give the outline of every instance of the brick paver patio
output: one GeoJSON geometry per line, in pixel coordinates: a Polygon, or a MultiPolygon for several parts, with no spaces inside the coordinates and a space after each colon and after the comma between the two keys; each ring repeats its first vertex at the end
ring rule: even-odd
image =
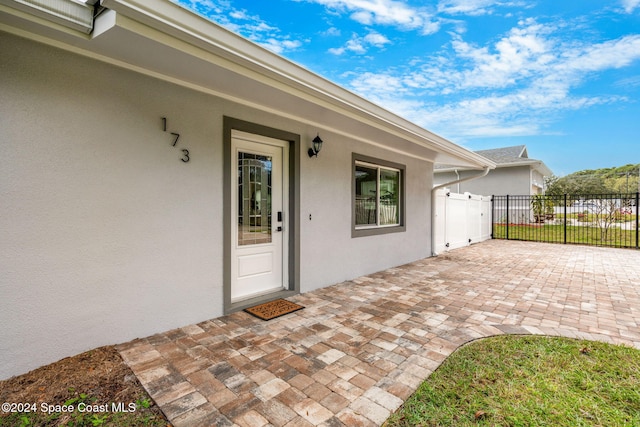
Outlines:
{"type": "Polygon", "coordinates": [[[380,425],[454,349],[474,339],[500,334],[544,334],[628,344],[640,349],[640,251],[494,240],[290,298],[306,309],[266,322],[241,312],[119,345],[120,353],[174,426],[359,426],[380,425]]]}

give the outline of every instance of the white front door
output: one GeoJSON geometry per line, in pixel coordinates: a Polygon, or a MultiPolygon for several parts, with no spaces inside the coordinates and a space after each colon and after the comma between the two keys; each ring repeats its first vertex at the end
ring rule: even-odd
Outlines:
{"type": "Polygon", "coordinates": [[[288,177],[284,159],[288,159],[288,142],[238,131],[232,131],[232,198],[231,215],[232,221],[231,282],[231,300],[234,302],[286,289],[288,281],[287,275],[288,269],[284,262],[287,258],[287,231],[285,227],[286,209],[288,205],[287,194],[288,177]]]}

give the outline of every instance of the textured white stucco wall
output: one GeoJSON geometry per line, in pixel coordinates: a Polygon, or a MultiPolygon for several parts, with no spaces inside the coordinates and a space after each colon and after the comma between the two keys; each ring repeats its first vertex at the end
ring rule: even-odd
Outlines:
{"type": "Polygon", "coordinates": [[[301,290],[305,291],[316,289],[330,283],[336,283],[429,256],[431,252],[430,229],[430,194],[432,171],[432,164],[397,154],[338,136],[327,134],[321,136],[325,141],[325,146],[317,159],[309,161],[303,160],[303,186],[301,210],[302,264],[301,290]],[[351,238],[352,170],[352,152],[406,165],[406,232],[351,238]]]}
{"type": "MultiPolygon", "coordinates": [[[[492,170],[485,176],[480,178],[451,185],[450,187],[451,191],[462,193],[467,192],[478,195],[529,195],[531,191],[531,183],[530,166],[496,168],[492,170]]],[[[438,173],[435,180],[437,184],[448,182],[458,179],[454,172],[438,173]]],[[[479,175],[481,171],[476,170],[474,171],[459,171],[459,177],[462,178],[479,175]]]]}
{"type": "Polygon", "coordinates": [[[319,129],[325,144],[319,158],[308,159],[305,144],[316,135],[316,128],[199,93],[57,49],[0,33],[0,194],[0,380],[97,346],[117,343],[220,316],[223,312],[223,193],[222,122],[225,115],[302,135],[300,171],[300,198],[301,292],[309,291],[430,255],[430,196],[432,165],[319,129]],[[407,193],[406,232],[359,238],[351,238],[352,151],[406,165],[407,193]],[[181,133],[177,147],[172,147],[170,131],[181,133]],[[182,147],[190,150],[190,163],[182,163],[182,147]],[[168,117],[168,132],[162,132],[161,117],[168,117]]]}
{"type": "Polygon", "coordinates": [[[100,63],[0,33],[0,48],[3,58],[0,67],[0,163],[0,296],[0,379],[100,345],[115,343],[202,320],[222,312],[221,284],[222,254],[222,205],[220,116],[210,98],[100,63]],[[177,148],[171,147],[171,135],[162,131],[160,119],[166,115],[170,130],[182,133],[177,148]],[[180,148],[189,148],[191,161],[183,164],[180,148]]]}

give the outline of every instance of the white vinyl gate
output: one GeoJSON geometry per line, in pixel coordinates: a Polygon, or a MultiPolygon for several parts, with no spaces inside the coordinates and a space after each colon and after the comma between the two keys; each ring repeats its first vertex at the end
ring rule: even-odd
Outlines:
{"type": "Polygon", "coordinates": [[[491,218],[491,196],[473,195],[469,193],[460,194],[451,192],[445,188],[436,191],[435,249],[436,254],[486,240],[491,238],[492,229],[491,218]]]}

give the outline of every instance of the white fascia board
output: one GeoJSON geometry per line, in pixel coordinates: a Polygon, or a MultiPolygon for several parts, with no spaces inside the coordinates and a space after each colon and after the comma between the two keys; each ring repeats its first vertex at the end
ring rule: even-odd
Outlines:
{"type": "Polygon", "coordinates": [[[276,54],[174,3],[155,0],[102,0],[102,6],[115,11],[157,30],[168,34],[177,39],[224,58],[235,64],[234,72],[247,73],[269,85],[275,85],[282,90],[331,108],[350,118],[411,141],[413,143],[436,151],[444,159],[472,167],[496,167],[492,162],[410,122],[276,54]]]}
{"type": "MultiPolygon", "coordinates": [[[[542,161],[533,159],[524,159],[517,161],[513,162],[503,163],[496,164],[495,169],[509,168],[516,167],[524,167],[529,166],[541,173],[544,176],[549,176],[553,173],[551,171],[542,161]]],[[[447,173],[456,171],[475,170],[474,168],[466,167],[455,167],[451,165],[447,165],[447,167],[443,168],[434,169],[434,173],[447,173]]]]}
{"type": "Polygon", "coordinates": [[[521,160],[523,161],[518,161],[506,163],[498,163],[497,168],[513,167],[526,166],[531,166],[535,165],[539,163],[540,162],[536,160],[526,159],[521,160]]]}

